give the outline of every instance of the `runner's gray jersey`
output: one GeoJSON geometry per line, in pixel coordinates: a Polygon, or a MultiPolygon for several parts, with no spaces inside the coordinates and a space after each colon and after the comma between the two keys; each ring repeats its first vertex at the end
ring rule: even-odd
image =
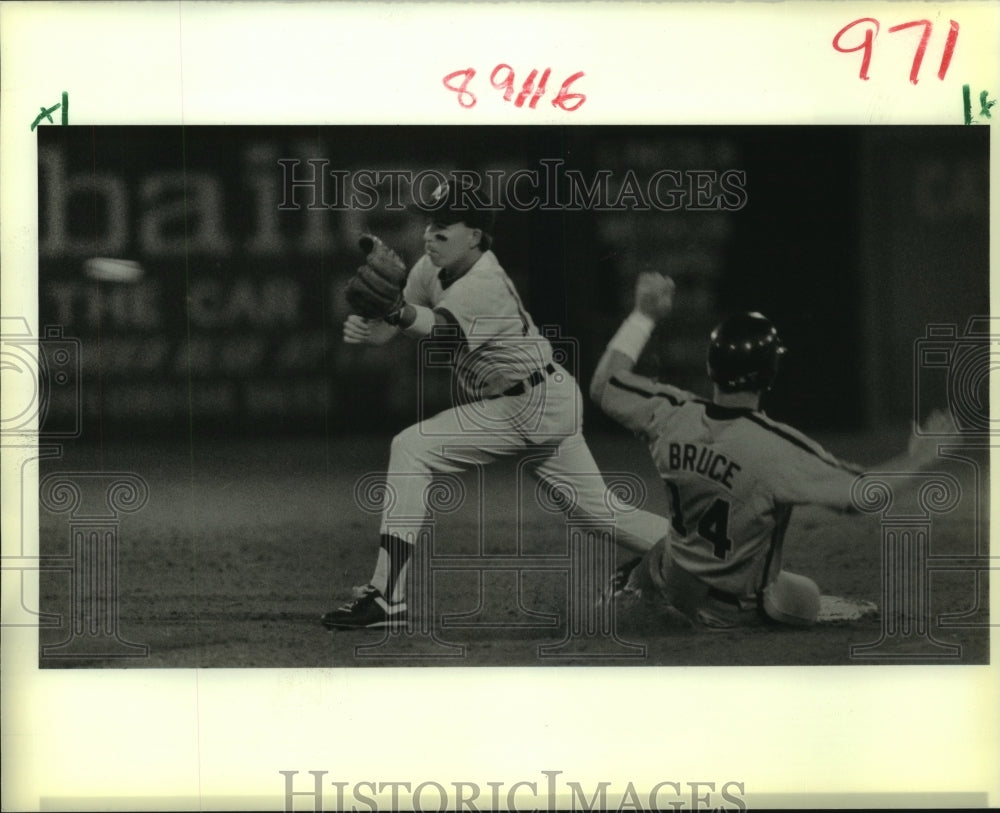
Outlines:
{"type": "Polygon", "coordinates": [[[655,464],[671,498],[675,562],[689,572],[745,600],[755,595],[775,577],[781,566],[781,547],[793,506],[803,504],[816,504],[843,510],[851,508],[851,488],[860,471],[836,458],[802,433],[757,411],[720,406],[679,389],[624,371],[613,376],[604,392],[601,405],[604,411],[647,441],[655,464]]]}

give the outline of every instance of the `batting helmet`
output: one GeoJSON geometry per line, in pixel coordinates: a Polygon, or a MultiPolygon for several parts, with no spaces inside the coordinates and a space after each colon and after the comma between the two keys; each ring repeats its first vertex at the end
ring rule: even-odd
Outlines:
{"type": "Polygon", "coordinates": [[[711,333],[708,354],[708,375],[722,392],[752,391],[763,392],[769,390],[776,376],[780,357],[787,351],[771,321],[758,312],[745,312],[730,317],[718,325],[711,333]]]}

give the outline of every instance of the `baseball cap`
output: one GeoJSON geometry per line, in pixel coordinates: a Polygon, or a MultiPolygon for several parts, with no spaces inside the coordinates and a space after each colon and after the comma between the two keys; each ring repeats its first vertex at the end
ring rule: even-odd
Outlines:
{"type": "Polygon", "coordinates": [[[461,222],[470,228],[479,229],[488,235],[493,235],[495,224],[495,212],[492,208],[485,190],[467,185],[459,186],[454,181],[443,181],[437,185],[429,200],[416,202],[410,208],[421,213],[437,225],[445,226],[461,222]]]}

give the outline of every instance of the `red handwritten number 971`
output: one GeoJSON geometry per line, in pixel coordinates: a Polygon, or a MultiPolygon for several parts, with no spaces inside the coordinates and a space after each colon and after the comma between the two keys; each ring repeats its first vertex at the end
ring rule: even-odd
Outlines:
{"type": "MultiPolygon", "coordinates": [[[[874,43],[880,27],[878,20],[868,17],[856,20],[843,27],[835,36],[832,43],[835,50],[842,53],[863,52],[859,78],[867,81],[874,43]],[[842,41],[844,36],[857,26],[865,26],[862,42],[851,47],[842,41]]],[[[911,84],[917,84],[922,63],[932,32],[932,24],[930,20],[917,20],[899,24],[888,29],[889,33],[893,33],[922,25],[923,31],[916,49],[909,76],[911,84]]],[[[951,19],[950,26],[938,72],[938,79],[944,80],[954,52],[959,31],[959,24],[951,19]]]]}
{"type": "MultiPolygon", "coordinates": [[[[490,83],[494,88],[503,92],[503,99],[509,102],[513,101],[514,106],[520,108],[527,102],[527,108],[535,109],[539,101],[545,93],[552,72],[551,68],[545,68],[540,75],[537,69],[532,69],[522,83],[516,96],[515,70],[509,65],[502,63],[494,67],[490,75],[490,83]]],[[[443,77],[444,86],[457,94],[458,103],[465,108],[473,108],[478,100],[476,96],[469,88],[469,84],[476,75],[476,70],[471,67],[450,73],[443,77]]],[[[585,75],[580,71],[569,76],[561,85],[550,105],[572,113],[586,101],[586,94],[570,92],[570,88],[573,83],[585,75]]]]}

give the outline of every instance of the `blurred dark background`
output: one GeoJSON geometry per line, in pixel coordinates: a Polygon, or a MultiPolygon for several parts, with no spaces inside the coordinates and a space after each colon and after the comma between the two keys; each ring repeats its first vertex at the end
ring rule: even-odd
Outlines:
{"type": "MultiPolygon", "coordinates": [[[[930,324],[954,325],[952,344],[960,344],[969,317],[988,314],[988,130],[984,127],[72,127],[39,128],[39,323],[80,341],[81,387],[51,387],[47,416],[52,425],[79,425],[84,442],[154,436],[390,433],[447,404],[450,382],[444,369],[426,372],[418,404],[418,346],[403,338],[384,348],[355,348],[341,343],[344,284],[361,260],[356,235],[374,230],[411,262],[419,256],[422,221],[392,206],[387,185],[349,205],[350,182],[365,170],[409,172],[537,172],[518,189],[539,204],[524,212],[510,206],[499,216],[494,248],[539,326],[557,331],[585,390],[603,347],[631,306],[632,284],[639,270],[663,270],[678,281],[677,310],[669,325],[657,331],[640,364],[641,370],[705,394],[704,349],[710,327],[732,310],[759,309],[774,320],[791,352],[766,407],[771,415],[809,430],[862,430],[900,422],[947,399],[948,355],[917,369],[914,355],[930,324]],[[707,178],[702,206],[694,193],[671,211],[642,199],[648,179],[665,169],[684,181],[707,178]],[[564,177],[547,186],[545,176],[557,164],[591,184],[608,183],[600,206],[566,206],[564,177]],[[146,273],[135,283],[95,281],[84,274],[84,262],[97,256],[137,260],[146,273]],[[298,181],[326,172],[321,201],[306,184],[290,189],[283,160],[299,162],[291,170],[298,181]]],[[[587,432],[612,430],[611,423],[588,404],[587,432]]]]}

